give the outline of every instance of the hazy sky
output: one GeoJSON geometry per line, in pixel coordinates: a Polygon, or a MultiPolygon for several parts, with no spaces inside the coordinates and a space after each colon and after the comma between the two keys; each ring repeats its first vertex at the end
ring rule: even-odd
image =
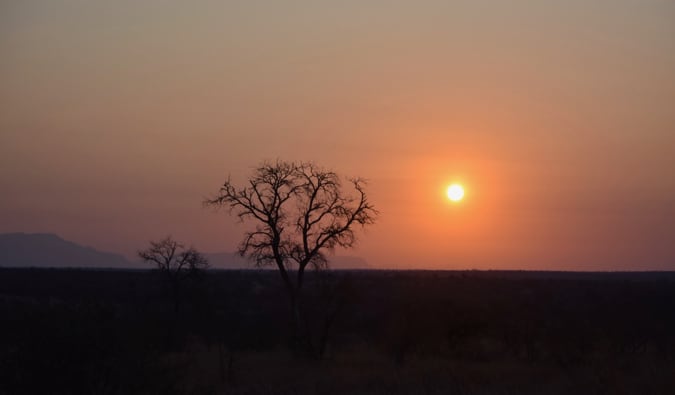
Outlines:
{"type": "Polygon", "coordinates": [[[405,268],[554,269],[596,270],[675,269],[675,2],[669,0],[555,1],[134,1],[1,0],[0,13],[0,232],[52,232],[85,245],[131,255],[149,240],[171,234],[206,251],[233,251],[243,230],[227,213],[203,209],[200,203],[230,175],[240,181],[264,159],[313,160],[344,175],[358,175],[370,179],[371,198],[382,214],[377,224],[366,231],[353,255],[365,257],[373,266],[405,268]],[[452,180],[464,183],[468,194],[462,204],[449,204],[442,191],[452,180]]]}

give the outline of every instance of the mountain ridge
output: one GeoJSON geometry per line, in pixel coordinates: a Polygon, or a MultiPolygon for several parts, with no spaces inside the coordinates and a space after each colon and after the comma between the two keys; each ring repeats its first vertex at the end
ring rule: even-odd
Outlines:
{"type": "MultiPolygon", "coordinates": [[[[53,233],[28,233],[17,232],[0,234],[0,267],[8,267],[19,268],[23,267],[48,268],[99,268],[122,269],[137,269],[152,268],[152,266],[139,261],[132,261],[117,253],[102,251],[67,240],[53,233]]],[[[251,269],[256,268],[254,264],[236,253],[227,252],[202,253],[209,261],[212,269],[251,269]]],[[[351,256],[334,256],[329,258],[329,267],[335,269],[366,269],[371,268],[363,258],[351,256]]]]}
{"type": "Polygon", "coordinates": [[[0,267],[44,267],[67,268],[71,267],[114,268],[131,268],[135,266],[122,255],[110,252],[104,252],[66,240],[55,234],[49,233],[6,233],[0,235],[0,267]]]}

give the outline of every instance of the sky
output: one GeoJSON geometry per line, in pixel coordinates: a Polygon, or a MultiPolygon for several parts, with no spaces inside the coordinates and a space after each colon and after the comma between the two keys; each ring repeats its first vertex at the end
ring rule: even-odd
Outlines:
{"type": "Polygon", "coordinates": [[[201,205],[229,176],[241,183],[262,160],[310,160],[346,176],[368,178],[368,193],[380,214],[377,224],[362,231],[357,248],[337,254],[363,256],[373,267],[407,269],[675,270],[675,2],[669,0],[557,1],[236,1],[166,1],[1,0],[0,15],[0,232],[49,232],[98,249],[129,255],[168,233],[207,252],[235,250],[244,228],[225,212],[206,209],[201,205]],[[467,194],[461,203],[450,203],[443,192],[451,182],[462,182],[467,194]]]}

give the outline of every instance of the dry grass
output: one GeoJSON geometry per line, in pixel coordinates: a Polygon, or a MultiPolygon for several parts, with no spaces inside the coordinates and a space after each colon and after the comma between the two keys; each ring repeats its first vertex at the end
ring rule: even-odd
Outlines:
{"type": "MultiPolygon", "coordinates": [[[[635,360],[610,366],[601,361],[565,369],[553,364],[531,363],[504,358],[500,359],[469,362],[459,359],[412,355],[402,365],[387,355],[365,344],[335,353],[330,358],[319,361],[295,356],[285,349],[234,354],[231,372],[221,368],[218,346],[207,347],[194,343],[189,349],[175,356],[185,368],[181,387],[185,393],[198,394],[453,394],[461,395],[558,394],[672,394],[674,365],[635,360]]],[[[230,354],[224,349],[227,361],[230,354]]]]}

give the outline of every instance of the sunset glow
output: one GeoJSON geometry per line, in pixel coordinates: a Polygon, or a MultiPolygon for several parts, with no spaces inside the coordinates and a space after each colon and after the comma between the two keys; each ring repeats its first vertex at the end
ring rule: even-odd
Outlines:
{"type": "Polygon", "coordinates": [[[360,237],[357,249],[347,254],[361,257],[376,268],[588,270],[675,270],[675,176],[675,118],[672,107],[675,100],[675,1],[564,2],[488,2],[456,1],[378,2],[238,2],[131,1],[107,2],[34,0],[6,2],[0,11],[0,87],[0,232],[52,233],[83,244],[132,257],[148,241],[167,234],[209,252],[235,252],[243,229],[199,204],[224,178],[243,183],[252,166],[266,160],[311,161],[339,173],[346,187],[349,176],[367,179],[367,194],[382,215],[376,224],[360,237]]]}
{"type": "Polygon", "coordinates": [[[458,202],[462,200],[465,194],[464,189],[461,185],[457,184],[451,184],[447,189],[447,195],[448,199],[454,202],[458,202]]]}

